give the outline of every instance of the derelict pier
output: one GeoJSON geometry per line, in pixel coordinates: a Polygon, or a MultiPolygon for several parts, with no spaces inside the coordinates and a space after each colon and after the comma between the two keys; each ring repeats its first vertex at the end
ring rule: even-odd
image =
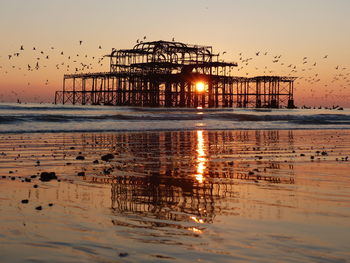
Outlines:
{"type": "Polygon", "coordinates": [[[132,49],[113,50],[108,56],[110,60],[110,72],[105,72],[64,75],[62,90],[55,93],[55,103],[70,104],[78,104],[157,107],[184,107],[193,108],[200,107],[207,108],[230,107],[246,108],[250,107],[263,108],[278,108],[283,107],[294,108],[293,94],[295,77],[267,76],[259,76],[250,78],[234,76],[237,63],[231,62],[225,62],[221,59],[219,54],[214,54],[211,46],[188,45],[179,42],[155,41],[136,44],[132,49]]]}

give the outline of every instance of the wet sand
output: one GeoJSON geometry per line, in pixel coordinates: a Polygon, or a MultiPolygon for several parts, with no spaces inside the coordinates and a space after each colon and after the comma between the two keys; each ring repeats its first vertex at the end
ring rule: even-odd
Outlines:
{"type": "Polygon", "coordinates": [[[350,132],[339,130],[281,130],[259,131],[190,131],[168,132],[102,133],[1,134],[0,141],[0,256],[2,262],[179,262],[241,262],[348,262],[350,258],[350,159],[350,132]],[[49,181],[39,180],[47,172],[54,172],[57,178],[49,181]]]}

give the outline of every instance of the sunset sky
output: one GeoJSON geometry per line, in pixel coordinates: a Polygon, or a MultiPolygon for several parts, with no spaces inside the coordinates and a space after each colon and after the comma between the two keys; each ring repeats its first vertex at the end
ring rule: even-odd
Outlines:
{"type": "Polygon", "coordinates": [[[136,40],[146,36],[147,40],[170,40],[174,37],[176,41],[194,44],[212,45],[216,52],[227,52],[223,58],[228,61],[238,62],[237,76],[276,75],[290,75],[300,77],[295,84],[296,89],[295,100],[297,105],[338,105],[350,108],[350,33],[349,0],[213,0],[175,1],[156,0],[140,1],[122,1],[62,0],[58,1],[36,0],[0,0],[0,101],[4,102],[20,100],[28,102],[53,102],[54,91],[61,89],[63,74],[73,73],[79,63],[93,63],[92,72],[108,71],[108,61],[104,61],[102,66],[96,62],[101,56],[110,52],[112,48],[131,48],[136,44],[136,40]],[[243,59],[252,58],[248,66],[240,67],[244,64],[239,60],[241,51],[243,59]],[[38,61],[39,70],[28,71],[28,64],[32,70],[38,61]],[[273,63],[274,56],[281,56],[279,63],[273,63]],[[24,50],[19,50],[23,44],[24,50]],[[255,55],[260,51],[260,56],[255,55]],[[18,57],[14,53],[20,53],[18,57]]]}

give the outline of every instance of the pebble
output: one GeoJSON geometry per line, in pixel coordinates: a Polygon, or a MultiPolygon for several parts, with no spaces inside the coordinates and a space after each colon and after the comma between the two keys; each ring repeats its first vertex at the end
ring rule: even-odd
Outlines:
{"type": "Polygon", "coordinates": [[[85,172],[79,172],[78,171],[77,176],[85,176],[85,172]]]}
{"type": "Polygon", "coordinates": [[[121,252],[120,254],[119,252],[119,257],[125,257],[129,255],[129,254],[125,252],[121,252]]]}
{"type": "Polygon", "coordinates": [[[40,175],[40,180],[43,181],[48,181],[56,179],[57,181],[57,177],[55,173],[56,172],[42,172],[40,175]]]}
{"type": "Polygon", "coordinates": [[[106,162],[114,158],[114,155],[110,153],[102,156],[101,155],[101,160],[106,161],[106,162]]]}

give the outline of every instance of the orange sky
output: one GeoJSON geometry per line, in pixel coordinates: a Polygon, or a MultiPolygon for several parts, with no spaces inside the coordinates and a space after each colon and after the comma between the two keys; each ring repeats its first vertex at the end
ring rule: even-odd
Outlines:
{"type": "Polygon", "coordinates": [[[239,65],[236,72],[238,76],[273,75],[297,75],[295,99],[297,105],[339,105],[350,108],[350,35],[346,33],[350,27],[350,19],[347,12],[350,8],[350,1],[344,0],[329,1],[323,0],[294,1],[260,0],[175,1],[167,2],[158,0],[142,1],[52,1],[36,0],[30,1],[2,0],[0,11],[0,33],[2,37],[0,44],[0,101],[14,101],[18,98],[28,102],[52,102],[55,90],[61,89],[63,74],[73,72],[82,64],[91,64],[90,72],[108,71],[108,61],[103,61],[102,65],[97,63],[98,58],[110,52],[111,48],[131,48],[139,38],[146,36],[148,40],[170,40],[174,37],[176,41],[195,44],[213,45],[215,52],[227,52],[223,58],[228,61],[236,61],[239,65]],[[40,69],[28,71],[28,64],[32,70],[38,61],[40,69]],[[241,61],[252,57],[247,66],[241,61]],[[281,56],[277,63],[272,63],[276,56],[281,56]],[[20,50],[22,44],[25,50],[20,50]],[[20,53],[18,57],[14,53],[20,53]],[[81,46],[79,40],[83,41],[81,46]],[[260,51],[259,56],[255,54],[260,51]]]}

